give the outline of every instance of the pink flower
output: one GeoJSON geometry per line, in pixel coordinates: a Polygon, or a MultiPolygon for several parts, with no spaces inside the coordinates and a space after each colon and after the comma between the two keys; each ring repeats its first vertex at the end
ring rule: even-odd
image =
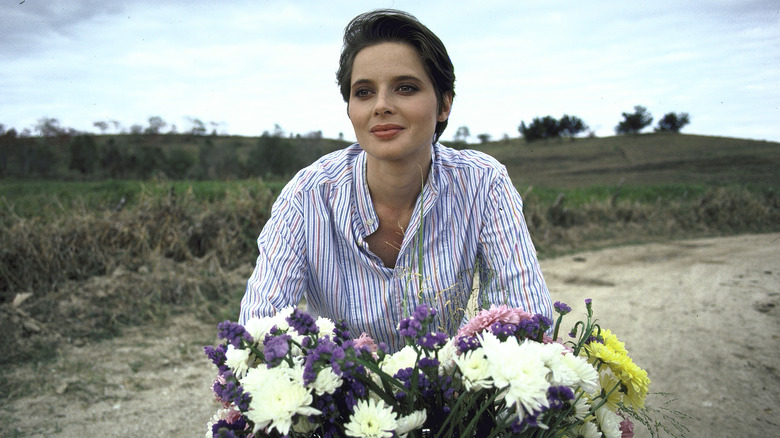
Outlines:
{"type": "Polygon", "coordinates": [[[229,410],[225,418],[227,422],[232,424],[233,423],[238,421],[242,414],[241,413],[238,409],[233,409],[229,410]]]}
{"type": "Polygon", "coordinates": [[[619,428],[622,433],[621,438],[633,438],[634,434],[633,431],[634,427],[632,422],[631,422],[629,418],[624,418],[624,420],[620,423],[620,427],[619,428]]]}
{"type": "Polygon", "coordinates": [[[473,336],[487,329],[495,322],[501,322],[505,324],[517,324],[522,320],[531,319],[533,315],[519,308],[511,308],[504,305],[497,306],[491,305],[490,309],[484,309],[472,318],[462,327],[458,330],[457,337],[464,336],[473,336]]]}
{"type": "Polygon", "coordinates": [[[372,353],[377,353],[378,347],[373,339],[369,335],[365,333],[361,333],[361,334],[358,338],[354,340],[354,346],[357,350],[362,347],[367,346],[372,353]]]}

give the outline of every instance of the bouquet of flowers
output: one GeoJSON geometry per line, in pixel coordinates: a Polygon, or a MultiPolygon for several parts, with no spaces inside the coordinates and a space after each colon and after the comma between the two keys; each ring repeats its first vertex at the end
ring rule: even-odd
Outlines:
{"type": "Polygon", "coordinates": [[[313,317],[298,308],[288,308],[271,317],[250,319],[244,326],[227,321],[219,324],[219,336],[226,342],[204,349],[219,371],[212,389],[222,406],[209,423],[206,437],[472,437],[599,437],[633,437],[633,425],[627,415],[642,410],[650,382],[645,371],[632,362],[622,343],[609,330],[601,328],[592,317],[591,301],[586,299],[587,319],[576,323],[565,342],[557,337],[563,318],[571,309],[565,304],[556,302],[557,321],[501,305],[480,311],[452,337],[429,328],[436,311],[422,305],[398,325],[407,346],[391,354],[383,344],[376,345],[366,334],[352,340],[344,323],[313,317]]]}

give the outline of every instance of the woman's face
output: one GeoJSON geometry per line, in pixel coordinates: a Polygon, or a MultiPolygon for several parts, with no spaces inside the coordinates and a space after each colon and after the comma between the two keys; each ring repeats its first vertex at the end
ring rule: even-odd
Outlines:
{"type": "Polygon", "coordinates": [[[386,42],[367,47],[358,52],[353,63],[348,111],[358,142],[372,159],[401,164],[428,165],[430,161],[430,146],[433,139],[436,123],[447,119],[451,106],[451,96],[445,96],[440,111],[434,86],[427,74],[416,50],[406,43],[386,42]]]}

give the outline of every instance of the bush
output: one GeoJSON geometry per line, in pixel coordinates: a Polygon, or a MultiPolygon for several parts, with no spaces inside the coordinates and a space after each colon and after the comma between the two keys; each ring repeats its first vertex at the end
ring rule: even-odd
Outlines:
{"type": "Polygon", "coordinates": [[[690,123],[690,116],[686,113],[680,113],[679,115],[672,112],[665,115],[658,123],[657,127],[655,129],[656,132],[666,132],[679,133],[682,128],[683,127],[690,123]]]}
{"type": "Polygon", "coordinates": [[[652,124],[653,118],[652,116],[645,107],[638,105],[634,107],[634,113],[622,113],[624,120],[620,122],[616,127],[615,130],[617,134],[636,134],[646,127],[652,124]]]}

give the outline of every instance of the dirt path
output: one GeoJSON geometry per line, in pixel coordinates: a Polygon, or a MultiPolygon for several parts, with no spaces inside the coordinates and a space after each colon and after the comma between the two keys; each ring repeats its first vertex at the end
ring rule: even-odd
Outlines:
{"type": "MultiPolygon", "coordinates": [[[[597,318],[623,341],[635,361],[650,372],[652,391],[676,393],[678,400],[673,406],[690,417],[682,421],[690,430],[688,437],[777,436],[780,424],[777,420],[780,385],[777,368],[780,357],[780,233],[615,248],[542,261],[542,267],[554,299],[566,302],[575,308],[569,323],[584,311],[583,299],[592,297],[597,318]]],[[[0,436],[49,437],[200,437],[205,435],[205,424],[215,409],[210,392],[213,369],[202,353],[202,346],[215,342],[216,327],[182,316],[163,331],[137,329],[111,341],[68,349],[57,361],[14,371],[39,374],[45,395],[19,398],[0,407],[0,436]]],[[[5,384],[14,385],[12,373],[5,384]]],[[[13,391],[24,394],[27,388],[17,388],[13,391]]]]}

